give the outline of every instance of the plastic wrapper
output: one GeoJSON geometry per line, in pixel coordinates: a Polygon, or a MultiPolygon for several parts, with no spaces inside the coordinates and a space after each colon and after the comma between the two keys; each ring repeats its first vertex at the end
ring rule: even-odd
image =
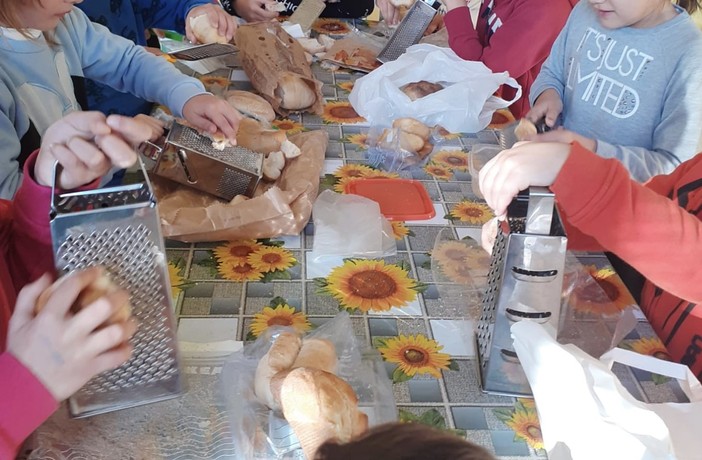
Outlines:
{"type": "Polygon", "coordinates": [[[400,128],[387,128],[379,125],[375,125],[369,128],[366,155],[366,161],[370,166],[390,172],[409,171],[421,168],[428,163],[433,152],[439,149],[445,138],[439,134],[439,127],[434,127],[429,138],[424,145],[430,144],[430,148],[423,152],[411,151],[401,147],[400,128]]]}
{"type": "MultiPolygon", "coordinates": [[[[234,443],[237,447],[236,459],[304,459],[303,455],[293,431],[280,412],[271,410],[258,401],[254,393],[254,375],[259,361],[282,331],[294,332],[291,328],[275,326],[266,330],[255,342],[248,344],[239,352],[232,354],[225,364],[221,376],[222,392],[230,422],[234,443]]],[[[397,414],[391,384],[379,354],[373,349],[363,350],[353,332],[352,322],[348,313],[343,312],[311,332],[306,336],[329,340],[334,344],[338,358],[336,375],[344,380],[352,387],[359,399],[359,409],[368,416],[369,427],[396,420],[397,414]]]]}

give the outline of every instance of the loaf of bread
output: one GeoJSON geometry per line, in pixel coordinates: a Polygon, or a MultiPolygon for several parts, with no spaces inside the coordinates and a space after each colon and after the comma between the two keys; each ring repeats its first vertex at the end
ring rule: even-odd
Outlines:
{"type": "Polygon", "coordinates": [[[300,76],[290,72],[282,73],[275,91],[275,95],[280,101],[280,107],[289,110],[296,111],[306,109],[313,105],[316,101],[317,97],[313,88],[300,76]]]}
{"type": "Polygon", "coordinates": [[[262,122],[271,123],[275,118],[275,113],[270,103],[260,96],[248,91],[234,90],[230,90],[223,95],[229,104],[243,115],[247,117],[255,119],[262,122]]]}
{"type": "Polygon", "coordinates": [[[518,141],[524,141],[529,140],[533,136],[535,136],[538,132],[535,124],[526,118],[522,118],[519,122],[515,129],[514,134],[518,141]]]}
{"type": "Polygon", "coordinates": [[[266,129],[256,120],[249,118],[243,118],[240,122],[237,134],[237,143],[238,145],[260,153],[266,154],[281,150],[282,145],[287,139],[286,131],[278,130],[266,129]]]}
{"type": "Polygon", "coordinates": [[[443,89],[443,86],[437,83],[433,83],[423,80],[415,82],[409,83],[399,88],[404,93],[413,101],[422,98],[440,90],[443,89]]]}
{"type": "Polygon", "coordinates": [[[346,442],[368,429],[368,417],[358,409],[358,398],[348,383],[331,373],[318,369],[301,367],[289,371],[283,380],[280,389],[280,400],[283,414],[299,440],[306,459],[313,460],[317,450],[325,441],[332,440],[346,442]]]}
{"type": "Polygon", "coordinates": [[[256,369],[254,380],[254,392],[257,398],[264,404],[273,409],[280,409],[273,397],[271,390],[271,380],[273,376],[282,371],[289,369],[293,364],[300,350],[302,343],[300,337],[296,334],[287,332],[283,332],[276,339],[267,353],[260,359],[256,369]]]}
{"type": "Polygon", "coordinates": [[[217,43],[227,43],[228,41],[225,36],[220,35],[217,28],[212,26],[207,15],[203,14],[198,16],[189,18],[190,28],[198,43],[204,44],[217,43]]]}
{"type": "Polygon", "coordinates": [[[307,338],[302,341],[302,346],[291,368],[303,367],[320,369],[332,373],[336,373],[338,360],[334,344],[329,340],[313,338],[307,338]]]}

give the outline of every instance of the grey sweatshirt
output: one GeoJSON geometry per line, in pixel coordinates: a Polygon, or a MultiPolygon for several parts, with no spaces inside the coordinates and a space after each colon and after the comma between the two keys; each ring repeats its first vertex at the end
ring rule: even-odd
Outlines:
{"type": "Polygon", "coordinates": [[[678,16],[658,26],[644,29],[627,27],[616,29],[606,29],[599,25],[596,15],[587,1],[580,1],[573,10],[564,28],[555,42],[549,55],[531,89],[530,98],[531,105],[544,90],[552,87],[560,94],[564,107],[561,120],[564,128],[597,140],[597,153],[603,157],[620,159],[635,180],[644,181],[654,175],[671,172],[675,167],[695,154],[702,130],[702,34],[685,11],[676,6],[678,16]]]}

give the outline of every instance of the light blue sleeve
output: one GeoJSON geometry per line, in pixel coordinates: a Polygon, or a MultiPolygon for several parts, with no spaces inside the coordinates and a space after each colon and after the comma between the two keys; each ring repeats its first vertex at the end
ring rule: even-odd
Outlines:
{"type": "Polygon", "coordinates": [[[167,106],[177,117],[182,117],[182,109],[186,102],[194,96],[206,93],[204,86],[199,80],[185,75],[164,59],[153,55],[128,40],[110,33],[108,29],[98,24],[90,22],[83,12],[76,8],[69,16],[70,26],[69,31],[80,54],[81,64],[85,77],[104,83],[120,91],[131,93],[141,98],[167,106]]]}
{"type": "Polygon", "coordinates": [[[21,150],[20,142],[15,127],[9,115],[16,110],[15,106],[16,102],[12,96],[10,90],[0,82],[0,146],[2,146],[0,157],[0,198],[11,200],[21,183],[22,177],[22,172],[19,167],[17,156],[21,150]]]}

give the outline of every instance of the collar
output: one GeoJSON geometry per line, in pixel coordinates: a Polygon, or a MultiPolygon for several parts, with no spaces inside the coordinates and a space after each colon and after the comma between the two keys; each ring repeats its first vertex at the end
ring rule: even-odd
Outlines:
{"type": "Polygon", "coordinates": [[[42,31],[35,29],[27,29],[25,30],[29,36],[29,38],[21,33],[18,29],[0,27],[0,36],[8,38],[14,40],[22,40],[37,39],[42,35],[42,31]]]}

